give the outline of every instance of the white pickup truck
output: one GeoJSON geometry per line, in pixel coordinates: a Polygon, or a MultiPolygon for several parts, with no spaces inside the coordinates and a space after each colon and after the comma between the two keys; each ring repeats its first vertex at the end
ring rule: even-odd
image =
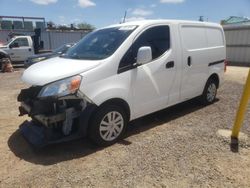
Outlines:
{"type": "Polygon", "coordinates": [[[20,62],[25,61],[31,56],[34,54],[33,42],[31,37],[29,36],[17,36],[13,38],[8,42],[8,43],[2,46],[0,46],[0,49],[4,51],[9,55],[12,62],[20,62]]]}

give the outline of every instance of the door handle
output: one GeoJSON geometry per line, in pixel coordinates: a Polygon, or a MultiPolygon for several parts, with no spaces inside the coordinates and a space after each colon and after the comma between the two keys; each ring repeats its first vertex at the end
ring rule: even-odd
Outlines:
{"type": "Polygon", "coordinates": [[[187,61],[187,65],[190,66],[192,65],[191,58],[191,56],[188,56],[187,61]]]}
{"type": "Polygon", "coordinates": [[[31,48],[27,49],[30,51],[31,51],[31,48]]]}
{"type": "Polygon", "coordinates": [[[174,61],[171,61],[166,64],[166,69],[168,69],[174,67],[174,61]]]}

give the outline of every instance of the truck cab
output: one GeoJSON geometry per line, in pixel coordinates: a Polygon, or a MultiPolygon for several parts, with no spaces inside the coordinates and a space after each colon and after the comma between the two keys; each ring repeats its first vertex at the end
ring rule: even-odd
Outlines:
{"type": "Polygon", "coordinates": [[[0,45],[0,49],[4,51],[9,54],[10,58],[12,62],[21,62],[26,60],[31,56],[34,54],[33,42],[31,37],[29,36],[17,36],[13,38],[5,45],[1,46],[0,45]]]}

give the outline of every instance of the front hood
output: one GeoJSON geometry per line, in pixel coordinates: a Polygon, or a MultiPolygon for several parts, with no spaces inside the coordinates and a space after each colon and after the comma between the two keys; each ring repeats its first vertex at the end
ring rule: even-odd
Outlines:
{"type": "Polygon", "coordinates": [[[49,83],[65,78],[79,74],[94,68],[98,66],[100,63],[100,61],[84,60],[76,60],[57,57],[56,57],[38,63],[31,66],[27,69],[24,72],[22,76],[22,80],[26,83],[37,86],[42,86],[49,83]]]}
{"type": "Polygon", "coordinates": [[[3,49],[8,47],[6,46],[1,46],[0,44],[0,49],[3,49]]]}

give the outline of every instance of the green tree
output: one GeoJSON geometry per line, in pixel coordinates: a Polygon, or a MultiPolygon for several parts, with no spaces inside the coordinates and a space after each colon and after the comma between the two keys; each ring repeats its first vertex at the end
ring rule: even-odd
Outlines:
{"type": "Polygon", "coordinates": [[[58,24],[57,29],[63,30],[67,30],[71,28],[66,25],[59,25],[58,24]]]}
{"type": "Polygon", "coordinates": [[[77,26],[80,30],[81,29],[94,30],[95,28],[96,27],[88,23],[83,22],[85,23],[81,23],[77,24],[77,26]]]}
{"type": "Polygon", "coordinates": [[[221,25],[225,25],[226,24],[226,20],[221,20],[220,23],[221,25]]]}
{"type": "Polygon", "coordinates": [[[52,29],[56,28],[56,26],[54,22],[50,21],[47,22],[47,27],[48,29],[52,29]]]}

